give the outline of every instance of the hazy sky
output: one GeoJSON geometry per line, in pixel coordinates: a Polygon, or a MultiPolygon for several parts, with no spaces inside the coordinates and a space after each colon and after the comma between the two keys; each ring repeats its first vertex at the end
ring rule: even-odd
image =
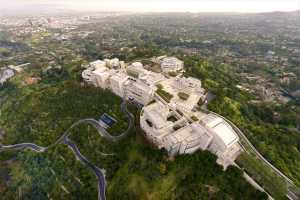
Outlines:
{"type": "Polygon", "coordinates": [[[0,8],[5,8],[17,6],[18,7],[22,6],[49,5],[58,6],[62,8],[81,10],[86,10],[115,11],[140,11],[142,12],[147,11],[156,12],[160,11],[193,12],[256,12],[283,11],[291,11],[300,9],[300,0],[0,0],[0,8]]]}

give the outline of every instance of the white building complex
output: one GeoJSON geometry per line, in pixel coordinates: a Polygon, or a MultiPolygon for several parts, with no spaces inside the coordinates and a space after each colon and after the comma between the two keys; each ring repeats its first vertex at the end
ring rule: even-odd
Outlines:
{"type": "MultiPolygon", "coordinates": [[[[90,63],[90,67],[82,72],[83,79],[88,83],[104,89],[108,89],[118,96],[137,103],[143,107],[140,116],[140,125],[147,138],[159,148],[165,148],[171,157],[177,154],[190,154],[199,150],[208,150],[218,157],[217,162],[225,168],[234,163],[234,161],[241,152],[241,147],[239,143],[239,138],[231,126],[220,117],[210,114],[206,114],[197,110],[198,102],[205,100],[205,91],[201,85],[201,81],[197,79],[189,77],[170,77],[144,69],[143,64],[138,61],[128,65],[117,59],[107,60],[101,61],[100,60],[90,63]]],[[[166,72],[183,70],[183,62],[173,57],[169,58],[167,57],[162,60],[161,65],[162,71],[166,72]]]]}

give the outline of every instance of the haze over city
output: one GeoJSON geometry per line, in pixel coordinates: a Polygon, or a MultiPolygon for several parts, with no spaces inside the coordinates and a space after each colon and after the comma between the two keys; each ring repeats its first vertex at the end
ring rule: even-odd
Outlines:
{"type": "MultiPolygon", "coordinates": [[[[285,11],[290,11],[299,10],[299,0],[188,0],[184,1],[178,0],[155,0],[151,1],[141,0],[124,0],[126,1],[118,0],[68,0],[64,1],[54,0],[11,0],[9,3],[6,1],[0,5],[0,9],[4,10],[25,8],[28,9],[33,9],[36,7],[44,7],[64,9],[80,11],[120,11],[143,12],[251,12],[262,12],[285,11]]],[[[0,3],[5,1],[1,0],[0,3]]]]}

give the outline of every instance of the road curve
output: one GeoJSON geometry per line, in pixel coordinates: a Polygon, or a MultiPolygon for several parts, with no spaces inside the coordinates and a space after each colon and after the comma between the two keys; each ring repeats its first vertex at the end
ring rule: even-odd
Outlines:
{"type": "Polygon", "coordinates": [[[98,180],[98,199],[100,200],[104,200],[106,199],[105,192],[105,185],[106,187],[105,181],[105,177],[101,170],[97,166],[93,165],[90,161],[83,156],[76,145],[67,137],[65,137],[63,142],[67,145],[69,146],[69,147],[73,152],[82,164],[83,164],[91,171],[95,174],[98,180]]]}
{"type": "Polygon", "coordinates": [[[8,145],[4,146],[0,146],[0,152],[7,150],[17,150],[30,149],[37,152],[44,152],[47,148],[45,147],[39,146],[35,144],[31,143],[22,143],[20,144],[8,145]]]}
{"type": "Polygon", "coordinates": [[[127,115],[128,121],[128,125],[127,129],[120,134],[116,136],[111,135],[105,128],[103,128],[99,122],[93,118],[81,119],[74,123],[65,131],[61,137],[57,139],[54,143],[46,147],[39,146],[33,143],[24,143],[9,145],[0,145],[0,152],[8,150],[20,150],[29,149],[39,153],[45,152],[50,148],[58,144],[63,143],[69,146],[75,155],[80,161],[83,164],[91,170],[97,176],[98,182],[98,200],[106,200],[105,193],[105,177],[102,171],[98,167],[94,165],[87,159],[81,154],[75,143],[72,142],[69,138],[72,129],[81,124],[88,124],[93,126],[98,132],[101,136],[110,141],[115,142],[119,141],[128,135],[130,131],[134,124],[134,115],[127,109],[127,103],[124,99],[121,105],[121,111],[127,115]]]}
{"type": "Polygon", "coordinates": [[[81,124],[88,124],[94,126],[97,130],[99,134],[108,140],[114,142],[120,141],[122,139],[127,136],[134,124],[134,115],[128,110],[126,101],[123,101],[121,105],[121,111],[126,114],[126,115],[128,119],[128,125],[127,129],[120,134],[116,136],[111,135],[106,129],[102,127],[100,123],[96,120],[92,118],[88,118],[79,120],[71,125],[57,141],[48,147],[49,148],[52,146],[62,142],[64,138],[70,135],[71,134],[70,130],[77,126],[81,124]]]}

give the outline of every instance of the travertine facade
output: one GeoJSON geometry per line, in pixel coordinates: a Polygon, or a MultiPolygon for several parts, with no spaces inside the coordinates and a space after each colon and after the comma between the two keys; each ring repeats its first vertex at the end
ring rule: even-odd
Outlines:
{"type": "MultiPolygon", "coordinates": [[[[217,162],[222,165],[226,169],[228,165],[232,164],[241,151],[238,136],[229,124],[222,119],[214,115],[201,112],[196,109],[200,100],[204,101],[205,97],[205,91],[201,86],[201,81],[197,79],[189,77],[187,78],[178,76],[174,77],[163,76],[162,74],[153,72],[146,70],[140,62],[135,62],[128,66],[118,59],[107,60],[103,61],[96,61],[91,63],[89,68],[82,72],[82,77],[88,83],[104,89],[108,89],[117,95],[128,100],[133,101],[143,106],[140,118],[140,125],[149,140],[160,148],[165,148],[171,157],[177,154],[190,154],[199,150],[208,150],[218,156],[217,162]]],[[[175,71],[182,70],[183,62],[175,58],[167,58],[163,59],[161,65],[163,70],[170,68],[174,69],[175,71]]]]}

